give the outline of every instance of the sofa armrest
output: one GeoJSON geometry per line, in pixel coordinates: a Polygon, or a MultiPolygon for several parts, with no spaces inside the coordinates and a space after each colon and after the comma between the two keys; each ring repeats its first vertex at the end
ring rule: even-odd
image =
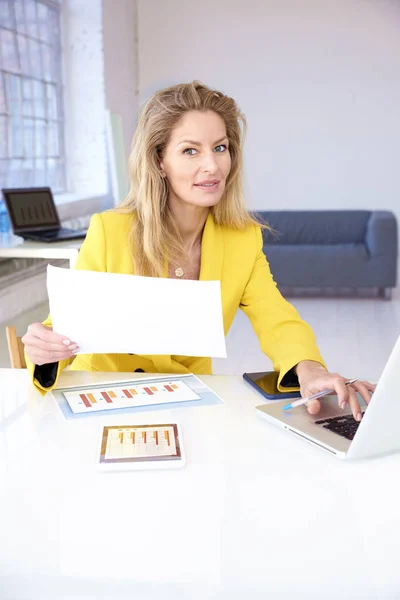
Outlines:
{"type": "Polygon", "coordinates": [[[395,215],[389,211],[373,211],[367,225],[365,244],[370,255],[374,257],[382,256],[391,257],[397,262],[398,242],[397,221],[395,215]]]}

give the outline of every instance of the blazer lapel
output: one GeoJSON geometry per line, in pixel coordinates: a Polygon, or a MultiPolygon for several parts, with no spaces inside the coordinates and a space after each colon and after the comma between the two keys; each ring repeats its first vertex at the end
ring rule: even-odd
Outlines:
{"type": "Polygon", "coordinates": [[[203,234],[201,255],[200,280],[221,280],[222,274],[224,255],[224,249],[223,234],[221,228],[215,224],[211,211],[207,218],[203,234]]]}

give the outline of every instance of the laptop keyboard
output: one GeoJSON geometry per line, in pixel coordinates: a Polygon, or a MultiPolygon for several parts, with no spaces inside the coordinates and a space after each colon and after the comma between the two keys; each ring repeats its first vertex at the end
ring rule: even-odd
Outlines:
{"type": "Polygon", "coordinates": [[[353,415],[344,415],[342,416],[334,417],[326,419],[322,419],[314,422],[317,424],[349,440],[353,440],[358,427],[360,423],[354,419],[353,415]]]}
{"type": "Polygon", "coordinates": [[[72,239],[81,237],[81,238],[85,237],[86,233],[85,231],[81,231],[64,228],[59,229],[54,231],[49,231],[40,233],[40,237],[44,240],[52,240],[56,239],[60,240],[65,239],[72,239]]]}

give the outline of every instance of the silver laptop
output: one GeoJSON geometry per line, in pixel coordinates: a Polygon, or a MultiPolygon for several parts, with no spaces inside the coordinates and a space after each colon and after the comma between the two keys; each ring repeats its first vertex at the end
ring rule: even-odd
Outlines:
{"type": "Polygon", "coordinates": [[[272,423],[313,444],[330,452],[340,458],[346,458],[355,459],[394,452],[400,450],[400,388],[399,384],[400,362],[400,336],[399,336],[377,385],[367,409],[361,397],[359,399],[363,413],[363,417],[360,423],[356,422],[350,410],[342,410],[338,407],[337,396],[327,396],[321,399],[321,411],[315,416],[311,416],[304,405],[287,411],[283,411],[283,406],[287,404],[287,400],[261,405],[256,407],[257,414],[272,423]]]}

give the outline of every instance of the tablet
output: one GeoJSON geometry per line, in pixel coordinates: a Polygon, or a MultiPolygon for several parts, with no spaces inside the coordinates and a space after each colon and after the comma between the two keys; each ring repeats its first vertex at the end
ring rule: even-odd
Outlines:
{"type": "Polygon", "coordinates": [[[102,426],[97,461],[98,468],[105,471],[115,470],[181,468],[186,464],[180,426],[176,423],[161,423],[163,424],[140,425],[114,425],[102,426]]]}
{"type": "MultiPolygon", "coordinates": [[[[274,371],[270,371],[268,372],[244,373],[243,378],[268,400],[280,400],[288,398],[300,398],[300,391],[280,391],[278,388],[279,373],[274,371]]],[[[291,388],[298,386],[297,377],[296,381],[290,385],[291,388]]]]}

